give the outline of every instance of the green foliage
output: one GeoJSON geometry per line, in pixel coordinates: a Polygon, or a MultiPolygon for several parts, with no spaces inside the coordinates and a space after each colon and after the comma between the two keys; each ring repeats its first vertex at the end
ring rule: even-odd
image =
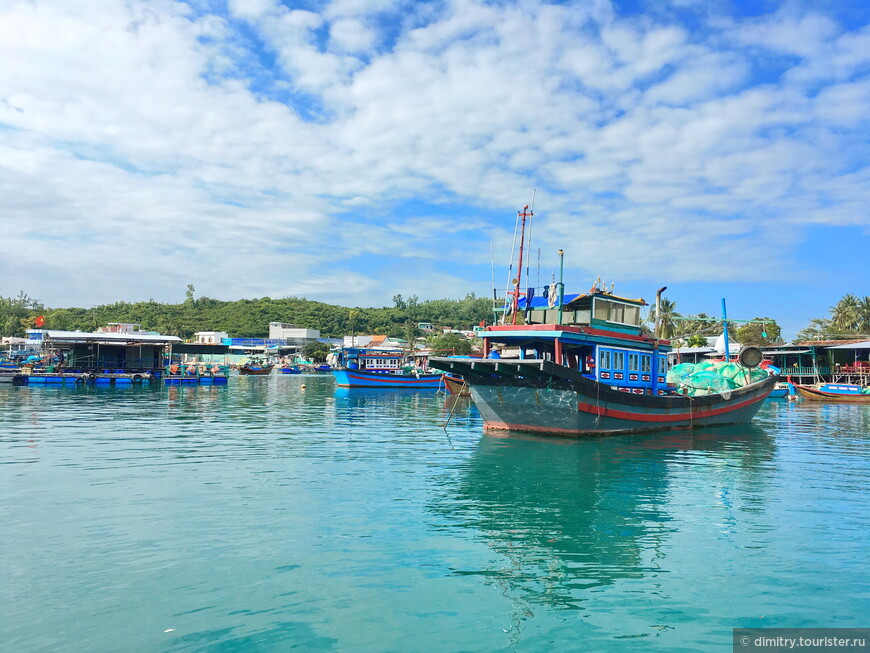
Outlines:
{"type": "MultiPolygon", "coordinates": [[[[37,300],[31,298],[21,290],[17,297],[0,297],[0,334],[5,335],[21,337],[25,335],[25,329],[35,327],[34,319],[44,311],[43,305],[37,300]]],[[[51,326],[47,318],[47,326],[51,326]]]]}
{"type": "Polygon", "coordinates": [[[366,308],[337,306],[295,297],[276,299],[266,297],[228,302],[205,297],[194,298],[194,289],[191,285],[182,304],[162,304],[153,300],[131,303],[121,301],[92,308],[66,308],[48,309],[22,292],[15,298],[0,298],[0,334],[5,335],[23,335],[25,328],[31,327],[36,316],[44,314],[47,328],[91,331],[110,322],[128,322],[140,324],[145,329],[189,339],[197,331],[215,330],[224,331],[235,337],[263,337],[267,335],[269,321],[292,323],[302,328],[319,329],[323,337],[340,337],[351,334],[380,334],[408,339],[408,322],[416,332],[416,323],[421,321],[461,329],[469,329],[491,315],[491,301],[471,294],[462,299],[444,299],[420,301],[414,296],[401,300],[405,307],[366,308]]]}
{"type": "Polygon", "coordinates": [[[829,336],[832,328],[830,319],[821,318],[813,318],[807,327],[796,334],[795,342],[815,340],[823,340],[829,336]]]}
{"type": "Polygon", "coordinates": [[[707,340],[705,336],[699,334],[695,334],[688,337],[685,342],[685,346],[690,347],[703,347],[707,345],[707,340]]]}
{"type": "Polygon", "coordinates": [[[782,342],[781,335],[781,327],[773,320],[766,317],[756,317],[753,322],[748,323],[738,328],[735,335],[738,342],[744,345],[766,346],[782,342]]]}
{"type": "Polygon", "coordinates": [[[325,343],[317,342],[313,342],[304,346],[302,353],[305,358],[314,362],[324,362],[327,356],[330,352],[330,346],[325,343]]]}
{"type": "Polygon", "coordinates": [[[830,318],[813,318],[807,327],[799,332],[796,337],[796,341],[818,340],[870,336],[870,296],[859,297],[850,293],[843,296],[830,310],[830,318]]]}
{"type": "MultiPolygon", "coordinates": [[[[722,332],[722,319],[711,317],[702,312],[696,315],[690,315],[677,323],[678,333],[687,336],[697,335],[702,336],[710,336],[717,335],[722,332]]],[[[705,339],[704,344],[707,344],[705,339]]]]}
{"type": "Polygon", "coordinates": [[[681,315],[676,312],[676,303],[662,296],[660,303],[661,309],[661,318],[657,320],[655,305],[650,310],[648,320],[652,326],[653,334],[655,331],[655,325],[658,320],[659,325],[659,337],[667,340],[679,335],[682,331],[678,324],[678,319],[681,315]]]}
{"type": "Polygon", "coordinates": [[[445,334],[433,336],[427,339],[427,343],[431,349],[435,350],[438,356],[445,356],[454,354],[459,355],[469,355],[473,353],[474,347],[473,342],[454,333],[445,334]]]}

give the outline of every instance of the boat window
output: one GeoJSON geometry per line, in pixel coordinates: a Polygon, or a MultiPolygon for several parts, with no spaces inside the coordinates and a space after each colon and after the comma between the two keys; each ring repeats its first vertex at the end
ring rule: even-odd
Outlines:
{"type": "Polygon", "coordinates": [[[639,367],[639,354],[628,354],[628,370],[634,372],[638,371],[639,367]]]}
{"type": "Polygon", "coordinates": [[[594,305],[594,318],[599,320],[603,320],[605,321],[609,319],[609,302],[600,299],[596,299],[594,305]]]}
{"type": "Polygon", "coordinates": [[[610,308],[610,316],[609,321],[622,323],[624,321],[625,306],[621,304],[611,303],[610,308]]]}
{"type": "Polygon", "coordinates": [[[624,356],[624,352],[613,352],[613,369],[619,370],[624,369],[625,363],[624,356]]]}
{"type": "Polygon", "coordinates": [[[651,355],[643,355],[641,358],[641,371],[647,373],[651,371],[651,355]]]}
{"type": "Polygon", "coordinates": [[[607,350],[600,351],[599,367],[603,369],[611,369],[611,352],[607,350]]]}
{"type": "Polygon", "coordinates": [[[665,374],[667,371],[667,360],[666,356],[660,356],[659,359],[658,374],[665,374]]]}
{"type": "Polygon", "coordinates": [[[639,307],[635,306],[626,306],[624,314],[624,322],[628,324],[635,325],[640,325],[640,312],[639,307]]]}

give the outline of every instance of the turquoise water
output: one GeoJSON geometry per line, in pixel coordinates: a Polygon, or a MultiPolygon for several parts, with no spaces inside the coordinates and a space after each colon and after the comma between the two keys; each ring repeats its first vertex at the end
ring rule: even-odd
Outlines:
{"type": "Polygon", "coordinates": [[[234,377],[226,388],[0,388],[0,649],[12,651],[475,651],[730,650],[732,627],[861,627],[870,611],[867,480],[870,475],[870,407],[768,401],[752,425],[701,432],[611,437],[574,441],[484,435],[474,405],[462,399],[443,432],[452,401],[430,392],[336,390],[329,376],[234,377]]]}

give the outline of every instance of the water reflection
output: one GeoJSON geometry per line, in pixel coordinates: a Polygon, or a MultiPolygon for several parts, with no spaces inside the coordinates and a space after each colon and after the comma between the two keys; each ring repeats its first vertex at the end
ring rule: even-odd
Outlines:
{"type": "Polygon", "coordinates": [[[500,557],[485,569],[456,570],[457,574],[476,574],[499,586],[518,607],[518,622],[530,615],[532,604],[544,604],[559,609],[578,610],[597,588],[662,573],[662,562],[671,552],[666,542],[680,526],[674,522],[670,509],[674,480],[683,466],[701,463],[715,468],[718,473],[745,475],[760,483],[759,470],[773,461],[774,442],[762,428],[744,427],[738,430],[721,429],[704,433],[666,433],[655,436],[611,437],[579,441],[542,439],[530,436],[482,437],[474,453],[464,466],[452,491],[432,507],[434,512],[463,529],[471,529],[500,557]]]}

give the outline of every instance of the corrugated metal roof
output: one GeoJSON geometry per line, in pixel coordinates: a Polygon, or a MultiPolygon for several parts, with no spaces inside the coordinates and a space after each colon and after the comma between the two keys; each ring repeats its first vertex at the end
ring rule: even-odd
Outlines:
{"type": "Polygon", "coordinates": [[[839,340],[802,341],[794,344],[798,346],[807,347],[829,347],[847,344],[853,344],[865,342],[859,339],[841,339],[839,340]]]}
{"type": "Polygon", "coordinates": [[[870,349],[870,341],[862,341],[864,342],[859,342],[841,345],[836,346],[828,347],[828,349],[870,349]]]}
{"type": "Polygon", "coordinates": [[[100,333],[96,332],[69,331],[55,330],[45,330],[42,332],[43,338],[47,337],[53,340],[70,341],[87,341],[120,342],[162,343],[175,342],[180,342],[183,340],[176,336],[153,334],[121,333],[104,332],[100,333]]]}
{"type": "Polygon", "coordinates": [[[808,349],[788,350],[769,350],[763,349],[762,352],[764,356],[777,355],[783,355],[800,354],[809,353],[813,350],[808,349]]]}
{"type": "Polygon", "coordinates": [[[699,346],[697,347],[683,347],[675,349],[672,349],[670,353],[678,353],[682,354],[687,353],[704,353],[711,352],[715,351],[715,348],[707,346],[699,346]]]}

